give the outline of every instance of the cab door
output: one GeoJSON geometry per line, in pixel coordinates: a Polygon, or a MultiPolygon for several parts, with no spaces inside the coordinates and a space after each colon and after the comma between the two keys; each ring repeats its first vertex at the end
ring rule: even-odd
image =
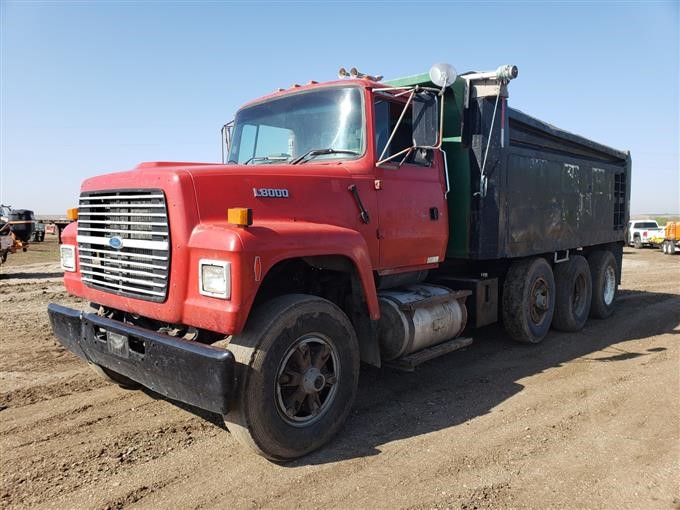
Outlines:
{"type": "MultiPolygon", "coordinates": [[[[446,187],[444,178],[441,154],[434,150],[420,150],[410,155],[401,165],[402,156],[376,167],[376,183],[379,220],[378,230],[380,270],[385,271],[434,264],[443,261],[448,238],[448,216],[445,195],[446,187]]],[[[403,109],[405,103],[376,94],[373,101],[373,118],[375,161],[395,154],[412,145],[411,113],[407,111],[387,150],[383,151],[403,109]]]]}

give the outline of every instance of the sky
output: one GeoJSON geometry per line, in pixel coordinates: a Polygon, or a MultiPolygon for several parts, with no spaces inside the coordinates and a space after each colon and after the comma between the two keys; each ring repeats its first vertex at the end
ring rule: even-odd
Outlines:
{"type": "Polygon", "coordinates": [[[44,214],[63,214],[67,208],[77,206],[80,182],[89,176],[129,169],[143,161],[217,161],[221,158],[219,129],[243,103],[295,83],[335,79],[340,65],[391,78],[426,72],[434,62],[451,62],[459,72],[494,69],[501,64],[517,64],[520,76],[510,84],[510,105],[540,119],[618,149],[631,150],[633,161],[631,213],[680,213],[679,144],[680,2],[398,2],[197,2],[16,1],[0,0],[0,202],[44,214]]]}

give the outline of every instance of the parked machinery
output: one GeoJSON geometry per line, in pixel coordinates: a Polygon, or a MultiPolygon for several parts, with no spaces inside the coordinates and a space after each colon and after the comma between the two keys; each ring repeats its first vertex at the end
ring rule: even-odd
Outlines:
{"type": "Polygon", "coordinates": [[[661,244],[661,248],[664,254],[671,255],[680,253],[680,222],[668,221],[664,228],[664,239],[661,244]]]}
{"type": "Polygon", "coordinates": [[[19,250],[26,252],[29,244],[34,235],[35,225],[35,219],[33,211],[24,209],[15,210],[10,206],[0,205],[0,258],[3,264],[10,253],[14,253],[19,250]]]}

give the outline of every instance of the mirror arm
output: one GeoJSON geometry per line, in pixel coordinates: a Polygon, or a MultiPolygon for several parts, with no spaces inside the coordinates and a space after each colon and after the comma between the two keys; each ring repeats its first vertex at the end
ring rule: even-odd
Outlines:
{"type": "Polygon", "coordinates": [[[408,108],[411,103],[414,96],[416,92],[417,87],[412,90],[410,95],[393,130],[379,158],[379,164],[388,160],[383,160],[384,156],[390,145],[403,119],[408,108]]]}
{"type": "Polygon", "coordinates": [[[221,163],[225,165],[225,144],[226,146],[225,134],[226,124],[222,126],[220,134],[221,136],[221,163]]]}
{"type": "Polygon", "coordinates": [[[408,158],[415,148],[413,145],[412,147],[408,148],[408,150],[404,156],[401,160],[398,165],[398,168],[402,168],[401,167],[405,162],[407,158],[408,158]]]}
{"type": "Polygon", "coordinates": [[[234,120],[222,125],[221,132],[221,142],[222,160],[222,164],[225,164],[228,153],[230,149],[231,139],[231,130],[234,124],[234,120]]]}
{"type": "Polygon", "coordinates": [[[400,156],[406,152],[412,151],[415,148],[412,146],[406,148],[399,152],[387,158],[379,160],[376,164],[376,166],[379,166],[400,156]]]}
{"type": "Polygon", "coordinates": [[[439,131],[438,142],[435,148],[440,149],[442,145],[443,141],[444,114],[444,105],[445,97],[444,95],[445,89],[443,86],[440,96],[440,108],[439,131]]]}

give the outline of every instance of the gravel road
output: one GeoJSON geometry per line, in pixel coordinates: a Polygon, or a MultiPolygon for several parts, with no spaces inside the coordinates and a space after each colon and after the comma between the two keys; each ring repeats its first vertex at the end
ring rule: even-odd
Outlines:
{"type": "Polygon", "coordinates": [[[617,312],[607,321],[590,321],[579,335],[553,332],[539,347],[515,344],[496,326],[482,330],[471,347],[428,363],[413,375],[363,367],[356,405],[342,433],[324,449],[290,464],[274,464],[243,450],[231,437],[218,416],[167,401],[149,392],[125,391],[104,381],[53,340],[45,310],[50,301],[85,309],[85,303],[64,293],[56,257],[56,243],[51,236],[26,260],[16,253],[2,269],[0,331],[0,447],[2,467],[1,507],[8,508],[228,508],[239,507],[334,508],[680,508],[680,345],[680,256],[663,256],[659,251],[626,249],[617,312]]]}

